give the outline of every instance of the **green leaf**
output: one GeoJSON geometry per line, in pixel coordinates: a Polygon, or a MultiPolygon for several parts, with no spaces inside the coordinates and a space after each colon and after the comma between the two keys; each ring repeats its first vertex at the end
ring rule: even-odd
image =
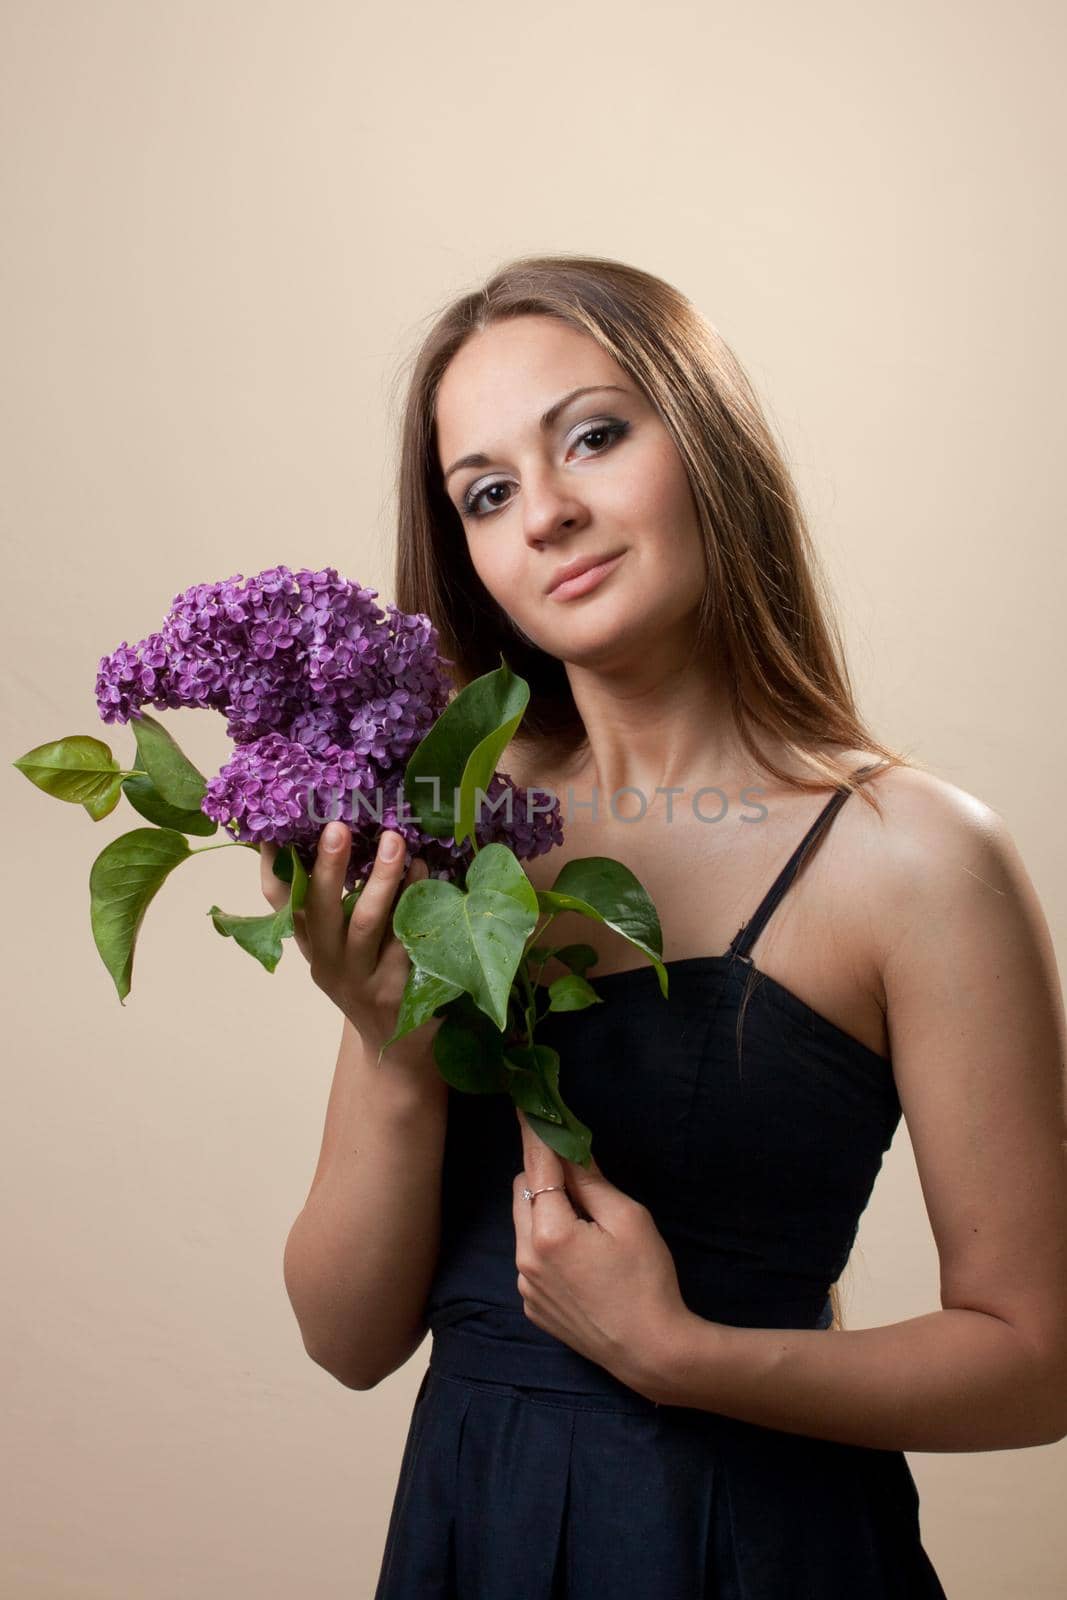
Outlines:
{"type": "Polygon", "coordinates": [[[542,945],[528,947],[525,953],[526,968],[532,983],[540,985],[542,972],[549,959],[554,957],[580,976],[599,960],[598,952],[589,944],[574,943],[554,948],[542,945]]]}
{"type": "MultiPolygon", "coordinates": [[[[294,874],[298,879],[297,898],[293,905],[293,910],[304,910],[304,897],[307,893],[307,871],[296,849],[296,845],[283,845],[275,854],[271,872],[284,883],[293,883],[294,874]]],[[[363,892],[364,884],[360,883],[352,892],[357,900],[363,892]]]]}
{"type": "Polygon", "coordinates": [[[187,758],[169,732],[154,718],[143,712],[130,721],[137,742],[138,766],[144,768],[162,799],[183,812],[198,810],[206,788],[206,779],[187,758]]]}
{"type": "Polygon", "coordinates": [[[279,853],[279,857],[285,855],[287,859],[287,867],[290,873],[291,890],[289,903],[291,911],[303,910],[309,883],[309,876],[294,846],[286,846],[279,853]]]}
{"type": "Polygon", "coordinates": [[[290,849],[287,847],[278,851],[275,856],[272,869],[275,877],[288,884],[292,882],[292,855],[290,849]]]}
{"type": "Polygon", "coordinates": [[[536,1044],[531,1047],[511,1047],[507,1053],[507,1062],[516,1064],[517,1072],[510,1085],[513,1098],[523,1111],[531,1128],[555,1153],[588,1168],[591,1149],[591,1130],[573,1114],[561,1098],[559,1090],[560,1056],[552,1047],[536,1044]],[[535,1101],[538,1094],[549,1109],[547,1116],[535,1101]],[[537,1082],[533,1090],[523,1075],[526,1071],[537,1082]]]}
{"type": "Polygon", "coordinates": [[[559,1012],[581,1010],[592,1004],[602,1004],[603,1000],[592,986],[581,975],[571,974],[555,980],[548,987],[548,991],[550,1003],[549,1010],[559,1012]]]}
{"type": "Polygon", "coordinates": [[[538,896],[518,861],[508,847],[495,843],[483,848],[468,868],[465,890],[443,880],[425,879],[410,883],[401,895],[393,916],[393,929],[416,966],[471,995],[476,1005],[503,1031],[507,1024],[508,998],[527,939],[538,922],[538,896]]]}
{"type": "Polygon", "coordinates": [[[564,1125],[563,1113],[556,1108],[546,1081],[550,1075],[553,1060],[558,1064],[558,1054],[546,1046],[536,1044],[532,1046],[512,1046],[506,1051],[505,1062],[511,1070],[508,1085],[513,1102],[528,1114],[538,1115],[557,1125],[564,1125]]]}
{"type": "Polygon", "coordinates": [[[649,957],[656,969],[662,994],[668,996],[668,973],[662,962],[662,934],[654,903],[638,879],[620,862],[604,857],[587,857],[570,860],[562,868],[550,890],[537,890],[539,911],[554,913],[572,910],[612,927],[649,957]]]}
{"type": "Polygon", "coordinates": [[[565,1111],[565,1124],[561,1126],[531,1111],[524,1111],[531,1130],[561,1157],[587,1168],[589,1167],[592,1142],[591,1130],[569,1111],[565,1111]]]}
{"type": "Polygon", "coordinates": [[[255,958],[270,973],[274,972],[283,953],[283,940],[294,935],[293,912],[302,909],[305,902],[309,876],[293,846],[285,846],[275,856],[275,865],[283,861],[283,873],[277,875],[292,885],[288,899],[277,911],[258,916],[246,916],[224,913],[217,905],[208,909],[215,928],[223,937],[232,937],[241,949],[255,958]]]}
{"type": "Polygon", "coordinates": [[[599,961],[599,954],[593,946],[581,943],[573,943],[550,950],[548,953],[575,972],[584,977],[589,967],[599,961]]]}
{"type": "Polygon", "coordinates": [[[100,820],[111,812],[118,803],[125,771],[119,766],[107,744],[91,736],[70,736],[36,747],[12,763],[36,786],[56,798],[83,805],[93,820],[100,820]]]}
{"type": "Polygon", "coordinates": [[[447,1013],[433,1041],[434,1058],[442,1077],[453,1087],[463,1092],[488,1094],[507,1092],[508,1076],[503,1059],[503,1041],[499,1032],[490,1026],[472,1025],[447,1013]]]}
{"type": "Polygon", "coordinates": [[[149,776],[131,776],[123,780],[121,788],[131,805],[139,814],[158,826],[197,836],[208,837],[217,831],[218,823],[199,809],[183,810],[172,805],[162,798],[149,776]]]}
{"type": "Polygon", "coordinates": [[[394,1032],[381,1048],[378,1057],[379,1064],[389,1046],[431,1019],[437,1011],[463,993],[459,986],[428,973],[413,965],[408,974],[401,1000],[394,1032]]]}
{"type": "Polygon", "coordinates": [[[218,906],[212,906],[208,914],[212,917],[214,927],[223,936],[232,937],[241,948],[258,960],[269,973],[273,973],[283,953],[282,939],[292,933],[291,909],[288,902],[276,912],[258,916],[243,916],[224,913],[218,906]]]}
{"type": "Polygon", "coordinates": [[[94,941],[123,1003],[130,990],[135,942],[147,907],[172,869],[191,854],[187,839],[178,832],[153,827],[134,830],[111,842],[97,857],[90,871],[90,912],[94,941]]]}
{"type": "Polygon", "coordinates": [[[496,771],[496,763],[520,723],[529,700],[529,684],[511,671],[503,657],[501,668],[477,678],[454,697],[413,752],[404,771],[404,798],[417,825],[434,837],[453,837],[458,845],[474,835],[476,789],[486,792],[496,771]]]}
{"type": "Polygon", "coordinates": [[[468,839],[475,841],[477,816],[485,813],[484,800],[499,760],[521,721],[529,701],[529,687],[525,680],[512,673],[502,656],[502,668],[482,680],[486,685],[480,710],[486,720],[495,719],[495,723],[469,755],[461,779],[455,843],[461,844],[468,839]]]}

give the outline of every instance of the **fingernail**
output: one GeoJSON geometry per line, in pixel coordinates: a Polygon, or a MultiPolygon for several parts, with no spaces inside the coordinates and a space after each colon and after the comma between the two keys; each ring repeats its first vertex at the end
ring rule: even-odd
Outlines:
{"type": "Polygon", "coordinates": [[[332,852],[341,849],[343,844],[343,831],[340,825],[336,823],[331,823],[325,828],[323,836],[323,844],[325,849],[332,852]]]}
{"type": "Polygon", "coordinates": [[[382,860],[389,861],[396,859],[403,847],[403,841],[397,833],[387,832],[382,835],[379,845],[379,855],[382,860]]]}

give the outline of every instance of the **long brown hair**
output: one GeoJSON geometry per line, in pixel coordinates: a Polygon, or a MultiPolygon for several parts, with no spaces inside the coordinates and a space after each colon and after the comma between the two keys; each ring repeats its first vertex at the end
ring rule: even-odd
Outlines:
{"type": "MultiPolygon", "coordinates": [[[[873,785],[854,781],[844,751],[873,751],[886,766],[916,764],[872,735],[856,706],[829,592],[787,464],[746,374],[719,332],[677,289],[645,271],[613,260],[581,255],[519,257],[498,268],[482,286],[459,296],[437,312],[408,366],[398,457],[398,539],[395,585],[400,610],[429,615],[458,687],[499,666],[501,657],[530,684],[530,701],[515,741],[553,762],[580,755],[586,734],[562,663],[518,631],[478,578],[470,559],[461,519],[445,491],[436,442],[436,402],[440,382],[452,358],[470,337],[503,320],[532,314],[554,318],[595,339],[655,407],[684,462],[698,514],[708,570],[693,648],[717,659],[742,745],[760,770],[796,790],[854,789],[881,814],[873,785]],[[810,777],[798,776],[761,745],[761,733],[809,769],[810,777]]],[[[831,1292],[835,1327],[842,1326],[836,1284],[831,1292]]]]}

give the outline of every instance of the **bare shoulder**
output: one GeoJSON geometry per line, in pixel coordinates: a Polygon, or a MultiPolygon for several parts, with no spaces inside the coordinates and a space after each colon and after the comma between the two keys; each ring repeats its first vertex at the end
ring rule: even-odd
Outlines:
{"type": "Polygon", "coordinates": [[[862,826],[879,829],[880,848],[870,850],[874,946],[882,979],[898,1081],[905,1094],[929,1069],[931,1059],[946,1060],[964,1038],[986,1060],[1023,1051],[1048,1084],[1058,1080],[1065,1060],[1065,1028],[1061,978],[1051,933],[1037,889],[1004,817],[980,798],[924,770],[894,769],[884,774],[881,821],[869,815],[862,826]]]}
{"type": "Polygon", "coordinates": [[[966,896],[1034,896],[1033,888],[1005,819],[985,801],[935,774],[918,767],[894,767],[871,780],[879,801],[880,815],[867,805],[857,806],[852,819],[857,840],[867,861],[872,904],[878,905],[886,952],[912,928],[916,917],[946,909],[961,894],[961,881],[967,879],[966,896]]]}
{"type": "Polygon", "coordinates": [[[885,822],[884,835],[888,846],[898,852],[894,865],[955,838],[959,841],[995,836],[1005,825],[999,813],[979,798],[931,772],[919,767],[897,766],[875,775],[871,787],[877,794],[885,822]]]}
{"type": "MultiPolygon", "coordinates": [[[[957,941],[975,926],[976,901],[985,900],[989,915],[1002,914],[1007,897],[1030,903],[1032,918],[1039,915],[1036,897],[1003,818],[980,798],[921,767],[895,766],[876,773],[869,779],[868,800],[861,789],[853,796],[830,835],[839,866],[840,893],[830,899],[836,926],[843,931],[852,972],[885,1018],[888,1008],[890,967],[895,955],[914,943],[921,925],[933,936],[957,941]]],[[[850,770],[857,770],[861,760],[849,760],[850,770]]]]}

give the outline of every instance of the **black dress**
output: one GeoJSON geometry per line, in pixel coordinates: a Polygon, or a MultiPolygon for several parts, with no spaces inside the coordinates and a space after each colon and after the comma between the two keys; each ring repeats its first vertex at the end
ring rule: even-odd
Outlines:
{"type": "MultiPolygon", "coordinates": [[[[850,1445],[772,1429],[690,1407],[657,1406],[527,1319],[517,1285],[511,1184],[523,1165],[521,1133],[510,1098],[450,1091],[442,1186],[442,1244],[428,1306],[432,1354],[414,1405],[374,1600],[850,1600],[944,1600],[944,1591],[920,1541],[918,1493],[903,1452],[850,1445]]],[[[754,966],[746,952],[850,791],[837,790],[726,954],[669,961],[669,999],[650,965],[590,978],[605,1004],[545,1016],[536,1037],[560,1052],[562,1098],[592,1130],[594,1154],[606,1178],[647,1207],[671,1250],[686,1306],[708,1320],[748,1327],[828,1328],[829,1287],[842,1272],[901,1111],[890,1063],[754,966]],[[740,1063],[737,1054],[738,1016],[747,978],[756,980],[745,1009],[740,1063]]]]}

